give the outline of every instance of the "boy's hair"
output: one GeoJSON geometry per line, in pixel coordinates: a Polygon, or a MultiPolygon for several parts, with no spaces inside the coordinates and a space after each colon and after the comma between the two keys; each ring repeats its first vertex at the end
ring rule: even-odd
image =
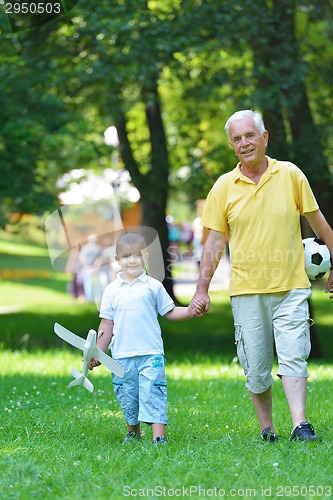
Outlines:
{"type": "Polygon", "coordinates": [[[135,245],[139,247],[142,251],[147,246],[145,241],[143,237],[140,233],[132,232],[128,232],[120,235],[117,240],[116,245],[116,253],[118,256],[120,248],[124,245],[135,245]]]}

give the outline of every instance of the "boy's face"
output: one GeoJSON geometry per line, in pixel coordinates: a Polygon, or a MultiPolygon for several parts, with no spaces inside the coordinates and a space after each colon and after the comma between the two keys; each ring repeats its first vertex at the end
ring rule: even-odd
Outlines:
{"type": "Polygon", "coordinates": [[[116,259],[121,268],[123,272],[123,278],[128,281],[132,281],[142,274],[145,265],[148,257],[148,253],[144,250],[140,244],[125,244],[120,245],[117,255],[116,254],[116,259]]]}

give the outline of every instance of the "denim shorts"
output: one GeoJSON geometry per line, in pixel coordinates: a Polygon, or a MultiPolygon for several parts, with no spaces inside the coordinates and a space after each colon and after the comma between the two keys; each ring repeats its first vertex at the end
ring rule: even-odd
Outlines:
{"type": "Polygon", "coordinates": [[[135,425],[141,422],[167,424],[167,388],[165,370],[165,360],[164,355],[145,355],[116,359],[116,361],[124,368],[125,373],[123,378],[118,377],[113,373],[112,376],[115,393],[126,420],[129,425],[135,425]]]}
{"type": "Polygon", "coordinates": [[[274,358],[274,345],[276,350],[278,365],[278,376],[308,377],[307,362],[311,347],[310,340],[310,327],[313,321],[309,316],[308,300],[311,295],[311,289],[298,289],[279,293],[236,296],[231,298],[231,303],[233,312],[235,328],[235,342],[237,346],[237,355],[246,377],[246,387],[254,393],[263,393],[273,384],[273,378],[271,374],[274,358]]]}

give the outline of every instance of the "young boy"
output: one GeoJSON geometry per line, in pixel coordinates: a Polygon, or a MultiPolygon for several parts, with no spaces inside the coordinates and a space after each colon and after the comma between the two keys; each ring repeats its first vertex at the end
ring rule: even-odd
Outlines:
{"type": "MultiPolygon", "coordinates": [[[[147,275],[144,268],[148,255],[144,238],[139,233],[129,232],[121,235],[116,242],[116,259],[122,270],[114,281],[107,286],[103,294],[100,311],[99,337],[96,344],[105,352],[111,343],[112,356],[125,370],[124,378],[120,378],[112,374],[114,389],[128,425],[128,431],[125,442],[140,438],[140,422],[144,422],[152,425],[153,443],[166,444],[165,431],[167,420],[167,388],[166,384],[164,350],[160,326],[157,318],[159,314],[171,320],[184,320],[197,314],[202,316],[204,309],[204,304],[197,300],[191,309],[187,307],[175,307],[174,302],[159,281],[147,275]]],[[[96,358],[92,358],[88,368],[92,369],[100,364],[96,358]]]]}

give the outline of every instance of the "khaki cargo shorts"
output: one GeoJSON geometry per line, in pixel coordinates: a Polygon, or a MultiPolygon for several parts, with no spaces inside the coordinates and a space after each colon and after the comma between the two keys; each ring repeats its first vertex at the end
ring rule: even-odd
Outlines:
{"type": "Polygon", "coordinates": [[[309,316],[308,300],[311,295],[311,289],[297,289],[287,292],[268,294],[255,294],[231,297],[231,304],[234,318],[235,332],[235,340],[238,358],[246,377],[246,386],[252,393],[261,393],[266,391],[274,381],[271,373],[274,360],[274,346],[276,351],[278,363],[278,376],[308,377],[307,362],[311,347],[310,340],[310,327],[313,321],[309,316]]]}

